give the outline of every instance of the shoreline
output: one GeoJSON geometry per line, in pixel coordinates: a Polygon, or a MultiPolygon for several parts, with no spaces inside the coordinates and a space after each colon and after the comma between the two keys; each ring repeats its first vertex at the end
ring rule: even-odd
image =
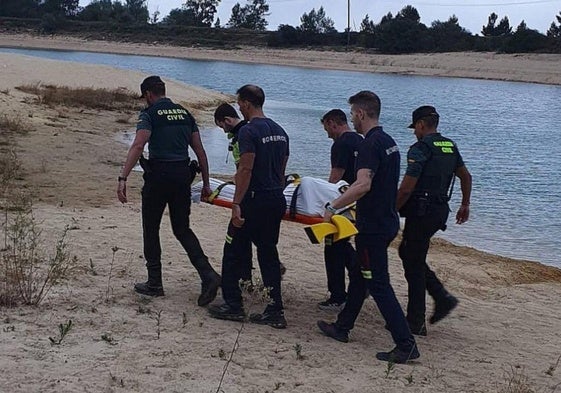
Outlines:
{"type": "Polygon", "coordinates": [[[441,77],[452,77],[515,82],[561,85],[561,54],[500,54],[484,52],[462,52],[394,55],[372,54],[361,52],[343,52],[296,49],[279,49],[242,47],[230,50],[172,46],[156,44],[145,44],[109,41],[89,40],[66,36],[41,36],[26,34],[10,34],[2,33],[0,37],[0,47],[23,49],[42,49],[132,55],[138,55],[198,60],[219,61],[274,65],[362,72],[441,77]]]}

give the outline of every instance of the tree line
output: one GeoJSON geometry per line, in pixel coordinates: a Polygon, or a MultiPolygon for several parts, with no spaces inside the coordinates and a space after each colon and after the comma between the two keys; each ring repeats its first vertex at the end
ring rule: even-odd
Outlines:
{"type": "MultiPolygon", "coordinates": [[[[180,7],[174,9],[162,19],[158,11],[150,15],[145,0],[94,0],[84,7],[79,6],[79,0],[1,0],[0,5],[0,17],[41,19],[40,28],[47,33],[68,29],[68,21],[88,22],[111,25],[116,32],[123,30],[117,25],[136,26],[150,26],[150,35],[167,34],[171,30],[181,33],[187,28],[197,28],[201,39],[211,31],[217,37],[224,37],[225,33],[217,33],[218,30],[247,30],[266,34],[266,45],[278,47],[327,46],[343,46],[348,45],[367,48],[386,53],[440,52],[455,51],[494,51],[511,53],[518,52],[561,52],[561,12],[555,16],[546,34],[530,28],[523,21],[514,29],[507,16],[501,18],[495,13],[490,14],[486,24],[482,26],[481,35],[474,35],[460,25],[455,14],[445,21],[434,20],[429,27],[420,22],[420,15],[415,7],[408,5],[394,15],[390,12],[375,23],[367,14],[362,20],[359,32],[339,32],[335,29],[333,20],[327,16],[323,7],[304,13],[300,18],[300,25],[294,26],[286,24],[280,25],[276,31],[267,31],[269,11],[267,0],[246,0],[244,4],[237,3],[232,7],[230,18],[223,24],[216,16],[220,0],[188,0],[180,7]]],[[[238,44],[252,44],[249,39],[238,44]]]]}

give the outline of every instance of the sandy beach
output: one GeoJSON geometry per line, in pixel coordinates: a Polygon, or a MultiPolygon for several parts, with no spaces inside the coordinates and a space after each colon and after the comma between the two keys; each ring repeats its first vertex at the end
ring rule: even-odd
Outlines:
{"type": "Polygon", "coordinates": [[[73,37],[59,36],[41,36],[25,34],[10,34],[2,33],[0,37],[0,47],[56,49],[156,56],[208,60],[225,60],[238,62],[282,65],[315,68],[383,73],[501,80],[561,85],[561,54],[506,54],[466,52],[397,55],[372,54],[354,51],[342,52],[294,49],[281,49],[242,47],[234,49],[212,49],[197,47],[175,47],[156,42],[152,44],[146,44],[88,40],[73,37]]]}
{"type": "MultiPolygon", "coordinates": [[[[375,359],[375,352],[392,348],[392,342],[373,300],[368,300],[347,345],[322,336],[314,324],[319,319],[334,320],[335,316],[318,310],[316,304],[327,295],[322,246],[309,244],[301,224],[282,222],[279,253],[288,270],[283,281],[288,329],[280,331],[262,326],[209,319],[206,310],[195,305],[200,285],[197,274],[171,232],[166,212],[161,231],[166,297],[146,300],[133,293],[132,284],[145,278],[140,211],[141,174],[133,172],[128,182],[129,203],[122,205],[116,199],[116,180],[128,147],[117,141],[120,133],[135,128],[136,112],[45,105],[14,87],[34,83],[72,86],[126,88],[136,92],[144,74],[102,67],[0,53],[0,116],[19,116],[29,132],[9,136],[23,169],[19,184],[33,195],[33,212],[49,251],[66,226],[70,227],[68,243],[80,266],[65,284],[57,286],[38,307],[0,308],[0,365],[0,392],[216,392],[224,369],[228,365],[221,388],[225,393],[270,392],[391,392],[552,392],[561,390],[561,337],[559,333],[561,309],[561,270],[532,262],[513,260],[434,240],[429,256],[432,265],[461,305],[445,320],[429,327],[429,336],[417,338],[422,357],[411,364],[391,368],[375,359]],[[48,338],[57,336],[59,324],[72,320],[73,327],[59,345],[52,345],[48,338]],[[226,362],[235,347],[231,363],[226,362]]],[[[199,203],[192,207],[191,223],[214,267],[219,270],[229,210],[199,203]]],[[[168,80],[168,95],[192,109],[200,124],[210,124],[209,108],[230,97],[168,80]]],[[[525,81],[561,84],[560,71],[552,57],[523,56],[510,61],[528,61],[544,73],[512,65],[512,72],[525,81]]],[[[123,53],[125,44],[75,42],[54,38],[48,48],[64,45],[68,49],[111,51],[123,53]]],[[[402,305],[406,300],[406,285],[395,245],[389,249],[392,283],[402,305]]],[[[21,45],[28,47],[51,40],[31,37],[21,45]]],[[[302,58],[285,61],[291,65],[309,65],[302,58]]],[[[18,41],[14,36],[0,36],[0,47],[10,40],[18,41]]],[[[130,54],[150,49],[131,45],[130,54]]],[[[214,53],[220,59],[219,51],[198,50],[198,55],[214,53]]],[[[249,304],[250,311],[261,311],[262,304],[249,304]]],[[[431,68],[435,75],[446,75],[442,69],[431,68]]],[[[477,231],[477,223],[469,222],[470,227],[477,231]]]]}

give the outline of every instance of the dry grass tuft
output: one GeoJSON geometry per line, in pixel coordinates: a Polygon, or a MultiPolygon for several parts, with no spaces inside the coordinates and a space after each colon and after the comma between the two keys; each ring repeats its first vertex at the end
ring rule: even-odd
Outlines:
{"type": "Polygon", "coordinates": [[[516,367],[512,367],[505,377],[506,386],[499,390],[499,393],[537,393],[532,387],[527,376],[522,369],[517,369],[516,367]]]}
{"type": "Polygon", "coordinates": [[[128,124],[132,123],[131,118],[131,116],[122,115],[124,116],[117,117],[115,121],[120,124],[128,124]]]}
{"type": "Polygon", "coordinates": [[[8,191],[12,184],[14,180],[20,176],[21,166],[16,153],[14,149],[7,149],[9,150],[0,152],[0,190],[2,197],[7,197],[8,191]]]}
{"type": "Polygon", "coordinates": [[[32,127],[22,119],[22,117],[18,115],[14,116],[4,114],[0,116],[0,131],[9,132],[13,132],[21,134],[24,134],[30,131],[32,127]]]}
{"type": "Polygon", "coordinates": [[[26,93],[37,95],[40,103],[51,106],[60,105],[75,107],[84,107],[94,109],[117,110],[126,110],[130,109],[137,110],[141,105],[138,94],[122,88],[110,90],[107,89],[86,87],[74,88],[63,86],[32,84],[18,86],[15,88],[26,93]]]}

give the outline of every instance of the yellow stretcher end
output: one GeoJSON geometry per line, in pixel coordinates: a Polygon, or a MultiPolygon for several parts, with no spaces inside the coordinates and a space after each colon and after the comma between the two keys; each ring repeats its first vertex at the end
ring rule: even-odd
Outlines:
{"type": "Polygon", "coordinates": [[[334,242],[341,240],[346,239],[357,234],[358,231],[352,222],[347,218],[341,215],[334,215],[331,219],[332,223],[337,227],[337,231],[334,235],[334,242]]]}
{"type": "Polygon", "coordinates": [[[324,240],[326,236],[333,235],[333,241],[339,241],[355,235],[359,232],[352,223],[346,217],[339,215],[334,215],[331,219],[331,223],[319,223],[304,228],[305,231],[312,244],[319,244],[324,240]]]}
{"type": "Polygon", "coordinates": [[[337,227],[330,223],[325,222],[323,223],[314,224],[304,228],[305,231],[312,244],[320,244],[326,236],[332,235],[337,232],[337,227]]]}

